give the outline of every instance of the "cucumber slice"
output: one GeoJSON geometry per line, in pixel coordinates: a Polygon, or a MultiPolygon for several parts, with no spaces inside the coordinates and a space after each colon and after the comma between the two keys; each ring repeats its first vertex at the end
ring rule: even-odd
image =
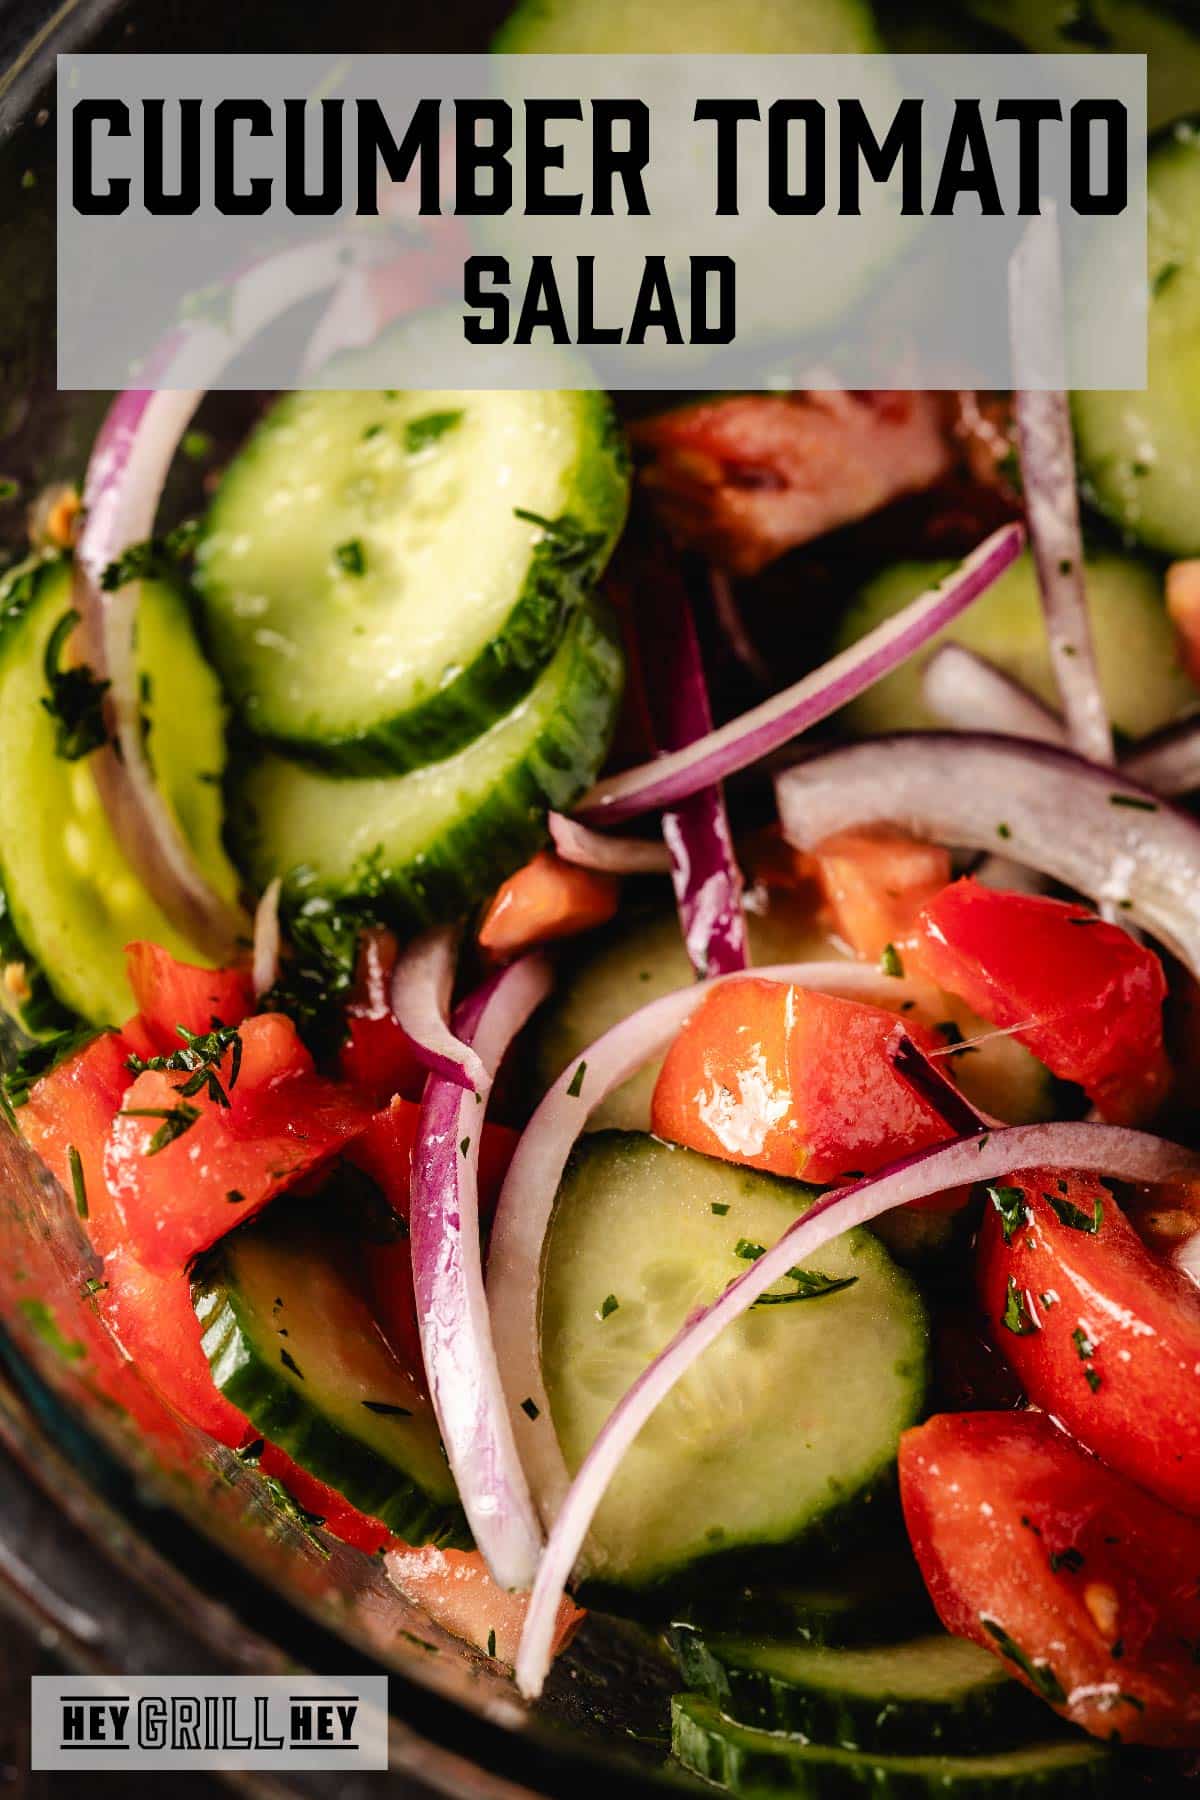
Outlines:
{"type": "MultiPolygon", "coordinates": [[[[1121,554],[1105,553],[1088,556],[1087,591],[1102,688],[1115,726],[1132,739],[1148,734],[1196,704],[1196,692],[1180,665],[1158,573],[1144,562],[1121,554]]],[[[926,648],[850,704],[841,717],[858,735],[940,728],[942,723],[926,709],[920,688],[924,663],[941,642],[952,641],[985,656],[1053,706],[1057,699],[1032,561],[1027,554],[1011,566],[960,618],[926,648]]],[[[948,571],[950,564],[902,563],[886,569],[863,588],[843,616],[836,647],[842,649],[894,614],[948,571]]]]}
{"type": "Polygon", "coordinates": [[[969,1641],[940,1632],[901,1643],[838,1649],[768,1640],[707,1638],[689,1626],[678,1626],[669,1635],[684,1681],[717,1703],[725,1717],[741,1725],[802,1736],[810,1741],[851,1750],[899,1754],[961,1752],[1012,1747],[1028,1739],[1045,1722],[1045,1706],[1008,1674],[995,1656],[969,1641]]]}
{"type": "Polygon", "coordinates": [[[925,1585],[910,1554],[900,1551],[855,1554],[848,1566],[833,1570],[823,1579],[807,1583],[785,1580],[720,1587],[707,1585],[674,1609],[674,1624],[707,1635],[784,1639],[803,1645],[839,1647],[898,1641],[937,1623],[925,1585]]]}
{"type": "Polygon", "coordinates": [[[600,7],[588,0],[521,0],[493,40],[494,52],[601,54],[680,52],[708,54],[864,53],[883,48],[867,0],[754,0],[732,9],[724,0],[664,0],[649,9],[634,0],[612,0],[600,7]]]}
{"type": "Polygon", "coordinates": [[[244,865],[260,888],[276,874],[286,877],[289,902],[304,896],[367,897],[380,914],[411,928],[454,918],[485,897],[544,842],[546,808],[565,809],[596,776],[605,754],[619,703],[623,668],[621,654],[607,618],[590,606],[577,612],[556,655],[528,697],[479,739],[451,758],[404,775],[347,782],[271,753],[244,768],[236,784],[230,831],[244,865]]]}
{"type": "MultiPolygon", "coordinates": [[[[537,1033],[534,1071],[539,1099],[549,1084],[604,1032],[647,1002],[690,982],[692,974],[673,909],[623,919],[579,953],[563,972],[553,999],[543,1011],[537,1033]]],[[[1015,1123],[1037,1122],[1057,1116],[1056,1087],[1044,1065],[1012,1037],[986,1036],[989,1028],[956,998],[929,989],[929,999],[911,1015],[934,1027],[944,1023],[966,1040],[984,1035],[984,1041],[956,1061],[955,1075],[970,1099],[988,1113],[1015,1123]]],[[[815,921],[811,907],[780,891],[765,893],[762,909],[746,910],[751,959],[756,966],[835,959],[845,953],[815,921]]],[[[638,1072],[597,1107],[587,1129],[646,1129],[650,1123],[651,1102],[661,1063],[660,1058],[638,1072]]]]}
{"type": "Polygon", "coordinates": [[[196,565],[209,639],[230,692],[253,732],[342,773],[402,772],[448,756],[468,743],[524,697],[554,652],[568,620],[601,573],[624,523],[629,488],[625,447],[609,400],[599,392],[333,392],[292,393],[275,405],[228,470],[209,515],[196,565]]]}
{"type": "Polygon", "coordinates": [[[864,1794],[876,1800],[931,1800],[931,1796],[962,1795],[972,1800],[1085,1800],[1114,1793],[1117,1762],[1101,1745],[1072,1737],[986,1755],[863,1755],[843,1749],[814,1745],[728,1722],[710,1699],[689,1693],[672,1699],[672,1737],[674,1754],[686,1768],[731,1792],[753,1796],[782,1792],[812,1800],[857,1800],[864,1794]]]}
{"type": "Polygon", "coordinates": [[[354,1242],[285,1205],[224,1239],[195,1271],[192,1300],[203,1330],[203,1346],[217,1386],[267,1440],[276,1444],[300,1466],[410,1543],[470,1547],[471,1539],[441,1445],[430,1402],[383,1341],[356,1278],[354,1242]]]}
{"type": "MultiPolygon", "coordinates": [[[[124,945],[135,938],[151,939],[187,961],[203,960],[148,897],[114,838],[97,795],[87,758],[69,762],[56,753],[55,724],[42,703],[48,691],[44,665],[47,647],[72,605],[70,562],[60,559],[29,564],[9,577],[0,593],[0,960],[0,1006],[31,1036],[62,1028],[74,1015],[98,1026],[121,1022],[136,1009],[125,974],[124,945]]],[[[185,598],[170,586],[150,581],[142,585],[138,630],[150,754],[161,789],[212,884],[228,898],[237,895],[238,879],[222,848],[221,777],[225,761],[223,705],[216,678],[197,647],[185,598]]]]}
{"type": "MultiPolygon", "coordinates": [[[[1089,498],[1131,536],[1151,548],[1176,557],[1200,554],[1200,239],[1200,132],[1195,121],[1182,121],[1165,133],[1151,154],[1148,171],[1148,265],[1150,288],[1148,335],[1148,384],[1145,391],[1100,391],[1075,393],[1072,404],[1081,465],[1089,498]]],[[[1192,87],[1191,105],[1200,89],[1192,87]]]]}
{"type": "MultiPolygon", "coordinates": [[[[646,1589],[722,1551],[791,1543],[850,1510],[889,1475],[900,1432],[920,1414],[926,1382],[927,1338],[923,1306],[914,1287],[870,1233],[854,1230],[820,1252],[820,1272],[855,1284],[814,1301],[757,1307],[728,1329],[659,1407],[624,1460],[600,1506],[587,1551],[587,1576],[612,1588],[646,1589]]],[[[543,1362],[554,1422],[567,1466],[575,1471],[611,1409],[696,1306],[710,1302],[746,1266],[738,1242],[771,1245],[812,1200],[815,1190],[632,1133],[605,1132],[581,1141],[562,1180],[545,1252],[541,1317],[543,1362]]]]}

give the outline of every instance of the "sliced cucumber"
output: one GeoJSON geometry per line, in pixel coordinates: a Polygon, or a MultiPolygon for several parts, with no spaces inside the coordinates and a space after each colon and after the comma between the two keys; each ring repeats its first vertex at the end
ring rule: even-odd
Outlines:
{"type": "Polygon", "coordinates": [[[972,1800],[1082,1800],[1114,1793],[1116,1763],[1110,1752],[1093,1742],[1073,1737],[985,1755],[865,1755],[843,1749],[821,1746],[731,1723],[709,1698],[688,1694],[672,1700],[672,1737],[674,1754],[685,1767],[718,1786],[743,1795],[786,1793],[808,1800],[854,1800],[865,1794],[877,1800],[929,1800],[936,1795],[963,1795],[972,1800]]]}
{"type": "MultiPolygon", "coordinates": [[[[32,1036],[63,1026],[73,1014],[97,1025],[120,1023],[136,1009],[125,974],[124,947],[132,939],[149,938],[189,961],[203,960],[147,896],[110,830],[86,757],[70,762],[57,753],[55,723],[47,709],[46,649],[72,606],[70,564],[59,559],[28,565],[9,578],[0,594],[0,892],[0,1005],[32,1036]]],[[[216,678],[197,647],[185,597],[167,585],[151,581],[142,585],[138,629],[148,750],[160,787],[212,884],[229,899],[237,895],[237,876],[222,850],[221,778],[225,759],[223,706],[216,678]]]]}
{"type": "Polygon", "coordinates": [[[725,1585],[707,1584],[673,1609],[674,1624],[706,1635],[785,1639],[798,1644],[839,1647],[897,1641],[933,1627],[936,1622],[929,1596],[907,1547],[879,1552],[856,1552],[846,1565],[805,1583],[792,1579],[725,1585]]]}
{"type": "MultiPolygon", "coordinates": [[[[920,1414],[926,1380],[926,1322],[918,1292],[868,1232],[855,1230],[820,1252],[819,1271],[854,1284],[816,1300],[756,1307],[722,1334],[652,1416],[616,1474],[598,1513],[586,1557],[589,1580],[610,1586],[644,1589],[723,1551],[793,1542],[853,1507],[890,1473],[900,1432],[920,1414]]],[[[614,1405],[695,1308],[714,1299],[746,1265],[738,1244],[771,1245],[811,1202],[815,1190],[632,1133],[596,1133],[580,1142],[563,1179],[545,1251],[542,1299],[542,1356],[555,1427],[568,1467],[576,1469],[614,1405]]]]}
{"type": "MultiPolygon", "coordinates": [[[[580,953],[564,973],[538,1028],[535,1067],[538,1095],[600,1035],[641,1006],[671,990],[688,985],[693,976],[673,909],[625,918],[580,953]]],[[[1037,1122],[1057,1116],[1054,1082],[1042,1063],[1013,1038],[986,1034],[989,1028],[957,999],[932,989],[911,1015],[934,1028],[942,1024],[965,1040],[983,1040],[955,1061],[955,1075],[970,1099],[990,1114],[1015,1123],[1037,1122]]],[[[752,961],[756,966],[837,959],[845,952],[818,924],[809,905],[776,890],[765,895],[765,910],[746,910],[752,961]]],[[[597,1107],[589,1121],[589,1129],[644,1129],[649,1125],[652,1098],[662,1059],[647,1065],[597,1107]]]]}
{"type": "Polygon", "coordinates": [[[600,7],[588,0],[521,0],[493,40],[493,51],[504,53],[569,53],[580,54],[682,52],[697,54],[869,53],[882,48],[870,6],[863,0],[752,0],[733,9],[723,0],[663,0],[649,9],[633,0],[612,0],[600,7]]]}
{"type": "MultiPolygon", "coordinates": [[[[1196,692],[1179,663],[1173,631],[1166,614],[1160,575],[1144,562],[1117,553],[1102,553],[1087,558],[1087,590],[1101,682],[1114,724],[1132,739],[1155,730],[1195,704],[1196,692]]],[[[929,655],[944,641],[956,642],[991,660],[1050,704],[1058,703],[1031,559],[1024,555],[919,656],[911,659],[849,705],[841,716],[858,735],[937,728],[942,724],[926,707],[921,692],[922,671],[929,655]]],[[[836,647],[846,647],[889,618],[948,571],[950,564],[905,563],[890,567],[865,586],[846,611],[836,647]]]]}
{"type": "Polygon", "coordinates": [[[356,1277],[354,1243],[285,1205],[226,1238],[200,1265],[193,1279],[193,1301],[203,1329],[203,1347],[217,1385],[262,1434],[317,1479],[336,1489],[354,1506],[385,1523],[407,1543],[470,1546],[471,1541],[441,1444],[431,1405],[381,1337],[356,1277]]]}
{"type": "Polygon", "coordinates": [[[286,877],[290,901],[302,895],[363,896],[399,925],[416,926],[455,917],[490,893],[544,841],[546,808],[566,808],[595,776],[604,758],[619,703],[623,661],[612,630],[600,613],[590,606],[577,612],[556,655],[527,698],[475,742],[451,758],[401,776],[341,780],[273,753],[251,762],[239,773],[232,805],[231,834],[245,867],[260,886],[277,874],[286,877]]]}
{"type": "Polygon", "coordinates": [[[1045,1706],[1007,1673],[997,1657],[966,1640],[938,1632],[902,1643],[839,1649],[769,1640],[708,1638],[687,1625],[674,1628],[670,1638],[684,1681],[716,1702],[726,1718],[741,1724],[850,1750],[903,1754],[1008,1748],[1025,1741],[1045,1723],[1045,1706]]]}
{"type": "MultiPolygon", "coordinates": [[[[1150,289],[1148,336],[1148,384],[1145,391],[1093,391],[1073,395],[1073,412],[1082,470],[1089,496],[1130,535],[1151,548],[1176,557],[1200,554],[1200,132],[1195,121],[1182,121],[1165,133],[1151,154],[1148,171],[1148,269],[1150,289]]],[[[1200,86],[1193,87],[1189,104],[1195,106],[1200,86]]],[[[1200,39],[1193,64],[1200,70],[1200,39]]],[[[1140,660],[1132,666],[1144,677],[1140,660]]]]}
{"type": "Polygon", "coordinates": [[[566,623],[599,576],[623,525],[629,488],[623,439],[607,396],[592,391],[412,392],[330,392],[293,393],[276,404],[226,473],[208,519],[196,564],[210,642],[230,692],[252,730],[278,745],[344,773],[402,772],[451,755],[496,721],[525,695],[559,644],[566,623]]]}

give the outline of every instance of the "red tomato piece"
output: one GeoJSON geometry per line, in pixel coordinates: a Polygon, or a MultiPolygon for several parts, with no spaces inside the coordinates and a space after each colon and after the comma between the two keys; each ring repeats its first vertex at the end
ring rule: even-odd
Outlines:
{"type": "Polygon", "coordinates": [[[201,1327],[193,1308],[188,1277],[179,1269],[166,1273],[152,1272],[141,1265],[127,1249],[112,1251],[104,1260],[105,1286],[96,1292],[96,1305],[100,1316],[144,1378],[180,1417],[231,1448],[238,1448],[255,1436],[248,1420],[216,1387],[201,1342],[201,1327]]]}
{"type": "Polygon", "coordinates": [[[115,1242],[116,1223],[104,1176],[104,1150],[112,1123],[134,1078],[126,1066],[132,1048],[122,1033],[106,1032],[96,1036],[80,1050],[36,1081],[18,1115],[21,1132],[72,1200],[76,1200],[71,1150],[77,1152],[88,1233],[102,1255],[115,1242]]]}
{"type": "Polygon", "coordinates": [[[618,877],[571,864],[549,851],[541,851],[502,885],[489,905],[478,932],[478,944],[489,956],[499,959],[513,956],[535,945],[574,935],[608,922],[615,915],[621,895],[618,877]]]}
{"type": "Polygon", "coordinates": [[[380,1521],[355,1509],[343,1496],[302,1469],[274,1444],[265,1443],[258,1461],[258,1467],[263,1475],[278,1481],[298,1505],[321,1520],[323,1530],[371,1556],[394,1541],[388,1528],[380,1521]]]}
{"type": "MultiPolygon", "coordinates": [[[[836,1180],[854,1171],[869,1173],[902,1155],[948,1139],[953,1135],[936,1110],[897,1075],[885,1051],[898,1019],[886,1010],[767,980],[745,979],[713,987],[677,1037],[664,1062],[653,1098],[653,1130],[660,1136],[714,1156],[818,1183],[836,1180]]],[[[920,1047],[933,1052],[938,1042],[922,1026],[907,1027],[920,1047]]]]}
{"type": "Polygon", "coordinates": [[[943,847],[919,840],[889,825],[843,830],[815,845],[812,855],[835,932],[861,956],[873,961],[910,931],[921,908],[950,881],[950,855],[943,847]]]}
{"type": "MultiPolygon", "coordinates": [[[[529,1601],[529,1594],[502,1590],[493,1581],[479,1552],[443,1551],[432,1546],[411,1548],[397,1541],[387,1559],[388,1574],[408,1599],[423,1609],[442,1629],[506,1664],[514,1664],[529,1601]]],[[[567,1645],[586,1615],[564,1596],[559,1607],[552,1653],[556,1655],[567,1645]]]]}
{"type": "Polygon", "coordinates": [[[340,1075],[382,1108],[397,1094],[411,1101],[420,1099],[427,1072],[414,1053],[410,1042],[393,1017],[390,996],[391,980],[398,952],[395,935],[381,927],[364,932],[359,952],[354,992],[347,1008],[348,1035],[339,1052],[340,1075]]]}
{"type": "Polygon", "coordinates": [[[317,1077],[290,1021],[276,1014],[248,1019],[241,1028],[242,1066],[236,1083],[232,1083],[233,1049],[227,1052],[216,1072],[230,1103],[224,1108],[202,1090],[184,1101],[178,1092],[183,1076],[154,1071],[141,1074],[126,1094],[122,1111],[113,1121],[104,1157],[105,1178],[123,1224],[123,1241],[151,1269],[163,1272],[178,1269],[299,1179],[317,1170],[367,1128],[371,1109],[348,1089],[317,1077]]]}
{"type": "Polygon", "coordinates": [[[972,1009],[997,1026],[1008,1029],[1057,1075],[1080,1084],[1106,1120],[1130,1124],[1152,1115],[1166,1094],[1170,1076],[1163,1041],[1164,972],[1158,955],[1084,907],[1046,897],[989,889],[965,878],[947,887],[923,909],[906,957],[939,986],[963,998],[972,1009]]]}
{"type": "Polygon", "coordinates": [[[937,1611],[947,1629],[1000,1655],[1008,1670],[1066,1717],[1098,1737],[1165,1746],[1200,1745],[1200,1684],[1195,1675],[1200,1632],[1200,1523],[1176,1512],[1088,1456],[1040,1413],[942,1414],[902,1435],[899,1458],[901,1494],[910,1541],[937,1611]]]}
{"type": "Polygon", "coordinates": [[[144,1025],[160,1052],[168,1053],[180,1047],[179,1025],[196,1034],[209,1032],[214,1018],[229,1026],[239,1026],[255,1007],[250,971],[238,968],[208,969],[178,961],[164,949],[148,941],[136,941],[126,947],[127,972],[144,1025]]]}
{"type": "Polygon", "coordinates": [[[978,1248],[978,1286],[993,1338],[1019,1376],[1030,1399],[1047,1410],[1106,1462],[1181,1510],[1200,1514],[1200,1290],[1180,1271],[1149,1253],[1105,1186],[1094,1178],[1038,1170],[1018,1172],[992,1191],[1001,1202],[987,1205],[978,1248]]]}

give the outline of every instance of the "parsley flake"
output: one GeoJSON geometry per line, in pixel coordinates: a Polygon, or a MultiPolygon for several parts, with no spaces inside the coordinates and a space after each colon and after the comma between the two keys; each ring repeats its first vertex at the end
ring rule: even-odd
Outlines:
{"type": "Polygon", "coordinates": [[[526,1397],[521,1402],[521,1409],[530,1420],[536,1420],[540,1415],[540,1410],[531,1397],[526,1397]]]}
{"type": "Polygon", "coordinates": [[[886,976],[896,978],[903,978],[904,974],[903,962],[894,944],[889,942],[883,950],[880,961],[880,970],[886,976]]]}
{"type": "Polygon", "coordinates": [[[361,540],[356,538],[344,542],[335,547],[334,558],[338,566],[345,574],[360,578],[366,571],[366,554],[361,540]]]}
{"type": "Polygon", "coordinates": [[[385,1401],[363,1400],[361,1403],[365,1410],[380,1416],[410,1418],[414,1415],[409,1409],[385,1401]]]}
{"type": "Polygon", "coordinates": [[[1027,1294],[1019,1288],[1013,1276],[1009,1275],[1007,1285],[1007,1293],[1002,1322],[1006,1329],[1018,1336],[1032,1335],[1040,1329],[1040,1325],[1030,1311],[1027,1294]]]}
{"type": "Polygon", "coordinates": [[[71,763],[84,757],[109,741],[104,716],[104,702],[111,683],[99,679],[87,663],[79,663],[64,669],[60,664],[63,651],[79,620],[79,613],[72,608],[65,612],[54,628],[47,642],[42,665],[48,692],[41,700],[41,705],[55,723],[55,755],[71,763]]]}
{"type": "Polygon", "coordinates": [[[1030,1222],[1030,1215],[1024,1190],[1014,1186],[988,1184],[984,1190],[1000,1218],[1004,1244],[1010,1244],[1015,1233],[1021,1226],[1030,1222]]]}
{"type": "Polygon", "coordinates": [[[408,421],[404,433],[404,446],[406,453],[411,455],[420,452],[439,440],[444,435],[458,425],[463,417],[462,409],[433,412],[408,421]]]}
{"type": "Polygon", "coordinates": [[[163,1122],[152,1135],[143,1153],[147,1157],[156,1155],[187,1132],[201,1117],[201,1110],[185,1102],[178,1106],[167,1108],[125,1108],[117,1116],[124,1117],[159,1119],[163,1122]]]}
{"type": "Polygon", "coordinates": [[[1067,1228],[1091,1235],[1098,1233],[1103,1220],[1103,1202],[1097,1195],[1091,1212],[1085,1212],[1070,1201],[1047,1192],[1044,1196],[1061,1223],[1067,1228]]]}
{"type": "Polygon", "coordinates": [[[77,1215],[80,1219],[87,1220],[89,1213],[84,1172],[80,1154],[75,1144],[70,1144],[67,1150],[68,1160],[77,1215]]]}
{"type": "Polygon", "coordinates": [[[1109,801],[1111,805],[1149,813],[1155,813],[1159,810],[1158,803],[1147,798],[1130,794],[1112,792],[1109,796],[1109,801]]]}
{"type": "Polygon", "coordinates": [[[1066,1704],[1067,1696],[1055,1672],[1048,1664],[1035,1662],[1020,1648],[999,1622],[985,1615],[981,1615],[981,1623],[996,1642],[1001,1654],[1025,1674],[1040,1695],[1051,1705],[1066,1704]]]}
{"type": "Polygon", "coordinates": [[[600,1307],[598,1316],[601,1321],[607,1320],[613,1313],[619,1309],[620,1302],[615,1295],[610,1293],[603,1301],[600,1307]]]}
{"type": "Polygon", "coordinates": [[[574,1098],[580,1096],[582,1089],[587,1066],[586,1060],[581,1060],[576,1069],[571,1081],[566,1090],[567,1096],[574,1098]]]}

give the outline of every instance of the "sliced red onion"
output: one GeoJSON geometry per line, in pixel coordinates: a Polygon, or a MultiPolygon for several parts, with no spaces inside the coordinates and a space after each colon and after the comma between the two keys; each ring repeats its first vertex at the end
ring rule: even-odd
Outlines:
{"type": "Polygon", "coordinates": [[[343,273],[342,246],[330,238],[267,258],[240,273],[230,287],[230,329],[199,321],[174,332],[146,362],[160,391],[134,390],[117,396],[97,436],[83,486],[83,518],[74,561],[74,603],[80,615],[86,657],[98,679],[108,681],[107,714],[112,743],[94,752],[90,760],[100,796],[121,847],[145,887],[180,931],[202,951],[218,960],[228,960],[249,929],[245,915],[209,885],[154,780],[144,744],[134,634],[140,590],[136,579],[109,593],[101,586],[106,569],[131,547],[152,537],[161,492],[175,451],[205,391],[240,348],[266,324],[300,300],[336,282],[343,273]]]}
{"type": "MultiPolygon", "coordinates": [[[[543,1535],[517,1452],[494,1350],[482,1272],[478,1202],[478,1160],[484,1113],[482,1095],[440,1075],[431,1075],[426,1085],[412,1158],[410,1224],[414,1285],[424,1364],[442,1439],[471,1530],[495,1580],[504,1588],[528,1588],[533,1578],[543,1535]]],[[[551,989],[550,964],[537,956],[522,959],[496,975],[460,1007],[454,1021],[457,1034],[472,1045],[490,1085],[505,1050],[551,989]]]]}
{"type": "Polygon", "coordinates": [[[254,915],[252,973],[254,993],[259,998],[275,985],[278,975],[281,941],[279,907],[282,884],[280,876],[270,882],[260,898],[254,915]]]}
{"type": "Polygon", "coordinates": [[[395,1020],[408,1039],[418,1060],[434,1074],[483,1097],[490,1089],[490,1075],[471,1043],[462,1041],[448,1022],[456,968],[460,933],[456,924],[433,928],[415,939],[402,950],[395,965],[391,988],[391,1006],[395,1020]]]}
{"type": "Polygon", "coordinates": [[[923,668],[922,689],[926,705],[945,724],[955,730],[998,733],[1061,745],[1066,743],[1066,733],[1059,717],[1033,694],[986,659],[957,644],[949,643],[936,650],[923,668]]]}
{"type": "MultiPolygon", "coordinates": [[[[542,1248],[566,1162],[591,1113],[617,1087],[667,1048],[713,984],[691,984],[653,1001],[613,1027],[573,1060],[553,1083],[521,1135],[500,1196],[491,1234],[488,1267],[488,1296],[494,1339],[513,1427],[541,1515],[548,1525],[554,1518],[570,1480],[559,1448],[541,1370],[539,1316],[542,1248]]],[[[767,966],[752,971],[757,978],[789,981],[813,990],[893,1007],[922,996],[919,984],[884,975],[876,966],[848,961],[767,966]]]]}
{"type": "Polygon", "coordinates": [[[956,1187],[1000,1178],[1021,1167],[1048,1166],[1144,1182],[1178,1178],[1182,1170],[1200,1171],[1200,1157],[1148,1134],[1102,1125],[1072,1123],[1009,1127],[924,1150],[865,1180],[824,1195],[710,1305],[694,1312],[618,1403],[594,1440],[558,1511],[537,1571],[516,1665],[517,1682],[530,1699],[540,1694],[549,1666],[559,1604],[581,1554],[595,1513],[626,1453],[656,1408],[725,1328],[740,1317],[793,1266],[805,1264],[835,1238],[898,1207],[956,1187]]]}
{"type": "Polygon", "coordinates": [[[548,816],[549,828],[556,852],[563,860],[584,868],[616,874],[668,873],[672,868],[671,854],[663,842],[596,832],[552,810],[548,816]]]}
{"type": "Polygon", "coordinates": [[[1122,920],[1146,929],[1200,977],[1200,823],[1116,772],[1049,745],[984,734],[920,733],[874,739],[830,750],[797,763],[776,778],[776,794],[785,836],[796,848],[807,849],[834,831],[884,820],[950,846],[995,850],[1113,908],[1122,920]]]}
{"type": "Polygon", "coordinates": [[[1051,661],[1061,698],[1069,743],[1081,755],[1107,765],[1114,760],[1112,733],[1097,670],[1086,596],[1073,436],[1067,393],[1063,288],[1057,217],[1053,203],[1044,202],[1041,214],[1031,219],[1009,263],[1009,295],[1014,407],[1028,527],[1046,624],[1051,661]]]}
{"type": "Polygon", "coordinates": [[[1196,1232],[1174,1250],[1172,1261],[1194,1282],[1200,1287],[1200,1232],[1196,1232]]]}
{"type": "Polygon", "coordinates": [[[591,822],[615,823],[651,809],[667,807],[764,757],[834,712],[895,669],[967,608],[1019,556],[1024,540],[1023,527],[1012,523],[996,531],[940,584],[804,679],[684,749],[604,780],[586,794],[576,811],[591,822]]]}
{"type": "Polygon", "coordinates": [[[1200,790],[1200,719],[1191,716],[1142,740],[1121,761],[1122,772],[1129,778],[1164,796],[1180,795],[1200,790]]]}

